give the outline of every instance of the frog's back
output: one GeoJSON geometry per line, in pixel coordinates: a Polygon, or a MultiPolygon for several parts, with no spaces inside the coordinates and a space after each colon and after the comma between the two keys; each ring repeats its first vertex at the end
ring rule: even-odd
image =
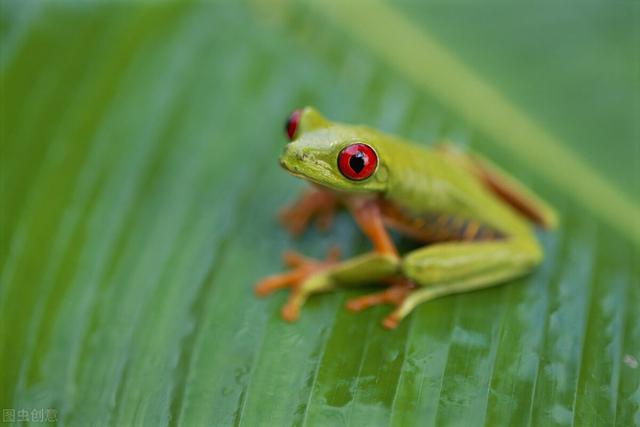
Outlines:
{"type": "Polygon", "coordinates": [[[415,144],[387,135],[382,135],[377,146],[380,157],[394,166],[382,172],[388,174],[388,188],[384,196],[388,213],[416,219],[421,223],[442,224],[458,224],[461,236],[482,237],[498,237],[514,234],[529,233],[530,225],[507,203],[497,196],[468,168],[463,167],[443,151],[415,144]],[[474,233],[463,233],[469,229],[467,225],[472,225],[474,233]]]}

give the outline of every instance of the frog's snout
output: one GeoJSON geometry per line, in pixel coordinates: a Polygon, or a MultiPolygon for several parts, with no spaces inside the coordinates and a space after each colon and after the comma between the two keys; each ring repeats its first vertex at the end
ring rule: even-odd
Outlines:
{"type": "Polygon", "coordinates": [[[296,172],[296,163],[300,161],[302,154],[298,148],[292,147],[292,144],[287,144],[285,147],[283,152],[279,159],[281,167],[292,172],[296,172]]]}
{"type": "Polygon", "coordinates": [[[280,166],[286,170],[291,170],[291,169],[286,160],[284,157],[280,157],[279,162],[280,166]]]}
{"type": "Polygon", "coordinates": [[[311,153],[304,150],[294,144],[291,143],[286,145],[282,154],[280,158],[280,165],[284,168],[292,172],[299,172],[301,168],[300,169],[300,165],[311,162],[315,161],[315,156],[311,153]]]}

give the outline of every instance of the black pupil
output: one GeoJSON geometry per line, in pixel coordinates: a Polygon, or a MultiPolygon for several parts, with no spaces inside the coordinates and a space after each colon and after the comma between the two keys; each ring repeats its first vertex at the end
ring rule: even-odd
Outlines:
{"type": "Polygon", "coordinates": [[[365,165],[365,156],[362,152],[358,152],[352,156],[349,160],[349,165],[354,172],[358,174],[364,169],[365,165]]]}

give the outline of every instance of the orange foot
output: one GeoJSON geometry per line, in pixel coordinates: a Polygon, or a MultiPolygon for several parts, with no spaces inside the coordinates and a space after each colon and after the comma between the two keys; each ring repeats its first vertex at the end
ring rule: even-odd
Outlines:
{"type": "Polygon", "coordinates": [[[329,250],[325,259],[320,261],[308,258],[294,251],[285,251],[283,254],[283,262],[292,269],[291,271],[266,277],[257,283],[255,287],[255,293],[259,296],[265,296],[279,289],[290,288],[291,290],[287,303],[282,307],[281,314],[283,319],[290,322],[295,321],[299,316],[300,307],[303,301],[301,293],[301,286],[308,277],[337,263],[340,255],[338,247],[335,247],[329,250]]]}
{"type": "MultiPolygon", "coordinates": [[[[381,292],[366,295],[348,300],[346,304],[347,309],[355,312],[360,311],[373,306],[383,304],[389,304],[399,306],[415,288],[415,285],[407,279],[394,279],[387,289],[381,292]]],[[[382,321],[382,325],[388,329],[393,329],[397,327],[400,322],[394,311],[382,321]]]]}
{"type": "Polygon", "coordinates": [[[324,231],[332,225],[334,215],[338,205],[338,201],[336,197],[333,193],[313,188],[304,192],[292,205],[286,207],[280,212],[279,217],[281,224],[288,230],[291,235],[295,237],[302,233],[315,215],[316,226],[324,231]]]}

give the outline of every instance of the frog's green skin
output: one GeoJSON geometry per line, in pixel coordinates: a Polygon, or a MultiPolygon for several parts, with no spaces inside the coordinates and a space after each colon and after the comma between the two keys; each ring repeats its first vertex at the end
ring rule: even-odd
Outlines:
{"type": "Polygon", "coordinates": [[[350,208],[367,202],[390,204],[410,218],[438,215],[463,220],[474,227],[493,230],[494,235],[501,238],[480,240],[468,239],[431,244],[400,256],[382,251],[371,252],[321,270],[307,277],[293,297],[293,305],[298,308],[309,294],[345,285],[369,284],[393,276],[404,276],[419,287],[400,303],[387,326],[393,326],[420,303],[441,296],[490,286],[527,273],[542,260],[542,252],[528,219],[515,209],[512,197],[500,197],[488,187],[471,165],[483,165],[478,170],[487,171],[534,211],[538,224],[554,227],[558,219],[552,209],[513,179],[485,160],[454,151],[437,149],[420,146],[363,126],[355,126],[328,121],[312,108],[308,107],[302,111],[295,139],[286,145],[279,162],[289,172],[333,192],[350,208]],[[337,156],[343,148],[354,143],[365,143],[374,149],[378,157],[378,167],[370,177],[362,181],[353,181],[343,176],[337,166],[337,156]]]}

